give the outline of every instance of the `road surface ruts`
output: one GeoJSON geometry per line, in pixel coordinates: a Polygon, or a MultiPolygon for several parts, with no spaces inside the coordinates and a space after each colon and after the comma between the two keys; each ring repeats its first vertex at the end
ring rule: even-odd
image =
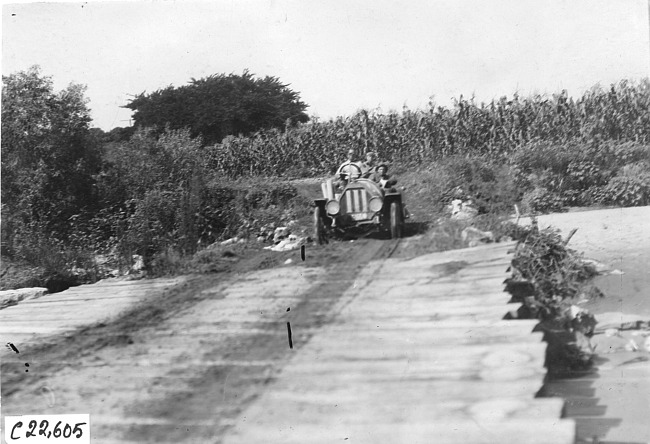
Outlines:
{"type": "Polygon", "coordinates": [[[199,276],[159,294],[149,296],[145,303],[111,322],[82,328],[77,333],[64,338],[51,338],[46,345],[23,350],[11,359],[3,359],[2,415],[57,413],[91,413],[93,443],[122,442],[216,442],[242,410],[293,355],[299,351],[319,328],[329,322],[342,302],[341,297],[349,287],[354,287],[357,273],[372,260],[389,257],[399,241],[362,240],[333,248],[329,267],[309,267],[312,249],[308,249],[305,264],[245,273],[233,273],[225,280],[220,276],[199,276]],[[292,325],[293,349],[289,348],[286,323],[292,325]],[[25,375],[23,362],[29,356],[33,371],[25,375]]]}

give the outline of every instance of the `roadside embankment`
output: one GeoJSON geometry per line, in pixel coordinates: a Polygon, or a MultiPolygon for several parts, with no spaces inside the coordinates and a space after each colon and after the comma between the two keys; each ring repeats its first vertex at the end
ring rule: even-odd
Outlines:
{"type": "Polygon", "coordinates": [[[650,321],[650,275],[647,270],[650,262],[650,207],[640,207],[579,211],[538,216],[539,228],[551,225],[566,235],[574,228],[578,229],[568,245],[598,263],[601,275],[595,278],[595,283],[604,294],[603,298],[586,301],[581,305],[595,315],[597,322],[596,333],[590,340],[596,348],[595,368],[590,373],[547,381],[543,392],[552,396],[561,396],[567,399],[567,416],[576,420],[579,442],[592,442],[594,437],[601,442],[650,442],[650,426],[647,421],[650,415],[650,351],[645,346],[650,334],[643,322],[650,321]]]}

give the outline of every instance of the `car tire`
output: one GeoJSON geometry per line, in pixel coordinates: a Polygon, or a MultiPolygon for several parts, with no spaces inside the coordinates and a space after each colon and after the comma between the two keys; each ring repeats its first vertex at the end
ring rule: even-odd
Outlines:
{"type": "Polygon", "coordinates": [[[392,202],[390,208],[390,224],[391,238],[394,239],[400,238],[402,235],[402,214],[399,202],[392,202]]]}
{"type": "Polygon", "coordinates": [[[321,245],[327,242],[324,223],[322,217],[322,207],[316,206],[314,210],[314,239],[317,244],[321,245]]]}

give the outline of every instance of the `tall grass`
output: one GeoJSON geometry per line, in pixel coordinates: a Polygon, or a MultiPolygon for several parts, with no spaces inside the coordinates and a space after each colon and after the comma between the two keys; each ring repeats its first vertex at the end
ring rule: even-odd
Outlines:
{"type": "Polygon", "coordinates": [[[461,97],[449,109],[431,103],[426,110],[380,113],[360,112],[352,116],[308,123],[284,131],[274,130],[262,131],[250,137],[229,137],[219,144],[208,147],[211,168],[228,177],[256,175],[279,176],[301,176],[319,174],[331,170],[351,147],[359,152],[376,151],[385,160],[414,165],[452,155],[481,155],[500,156],[511,153],[523,144],[542,140],[549,143],[563,144],[571,142],[596,143],[603,141],[630,141],[645,143],[650,142],[650,79],[637,82],[622,81],[606,89],[596,86],[577,99],[569,98],[566,91],[548,96],[537,95],[523,98],[516,94],[510,99],[504,97],[486,104],[461,97]]]}

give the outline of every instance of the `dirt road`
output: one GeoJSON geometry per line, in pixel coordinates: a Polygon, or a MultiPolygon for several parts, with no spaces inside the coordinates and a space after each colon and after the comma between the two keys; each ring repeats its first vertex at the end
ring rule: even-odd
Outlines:
{"type": "MultiPolygon", "coordinates": [[[[9,324],[14,334],[2,341],[15,343],[20,354],[5,346],[0,353],[2,361],[2,415],[76,413],[91,413],[93,443],[163,442],[222,442],[228,431],[240,426],[247,410],[295,357],[324,329],[329,328],[347,302],[343,295],[360,285],[359,273],[371,263],[381,264],[396,256],[406,264],[402,272],[408,274],[409,253],[420,249],[413,237],[399,242],[373,239],[335,243],[322,248],[308,248],[304,263],[299,252],[267,253],[237,261],[227,272],[184,277],[178,280],[149,281],[149,285],[124,286],[132,293],[123,294],[120,285],[107,288],[106,310],[88,311],[90,296],[76,297],[74,290],[37,299],[28,309],[23,304],[0,311],[0,331],[9,324]],[[291,328],[291,348],[289,343],[288,324],[291,328]]],[[[593,438],[641,443],[647,431],[648,363],[646,355],[637,351],[601,356],[598,373],[546,386],[549,393],[568,397],[567,413],[577,420],[579,437],[586,443],[593,438]]],[[[621,314],[647,314],[647,276],[641,272],[648,259],[647,234],[637,220],[650,220],[647,209],[628,209],[630,215],[624,217],[614,209],[604,213],[571,213],[540,220],[540,224],[552,223],[565,231],[580,227],[570,245],[626,274],[609,275],[620,282],[621,295],[592,304],[597,316],[614,307],[632,307],[621,314]],[[625,219],[631,228],[622,230],[620,221],[625,219]]],[[[520,403],[509,400],[481,405],[490,412],[487,419],[507,418],[510,423],[528,425],[525,417],[508,418],[507,409],[520,403]]],[[[428,271],[428,280],[464,269],[471,255],[462,261],[449,259],[428,271]]],[[[504,382],[485,386],[522,393],[536,389],[529,381],[522,385],[504,382]]],[[[529,406],[534,422],[545,424],[531,412],[560,412],[556,404],[541,409],[529,406]]],[[[501,327],[500,341],[511,341],[511,327],[501,327]]],[[[350,310],[363,319],[364,305],[361,299],[350,310]]],[[[422,343],[415,336],[404,341],[404,348],[422,343]]],[[[452,357],[468,347],[441,349],[452,357]]],[[[433,344],[445,329],[431,330],[433,344]]],[[[532,335],[525,350],[538,350],[532,335]]],[[[396,319],[395,314],[378,311],[386,319],[396,319]]],[[[572,423],[564,423],[561,433],[570,432],[572,423]]],[[[475,340],[461,335],[452,341],[475,340]]],[[[499,368],[511,360],[498,358],[499,368]]],[[[414,367],[409,357],[404,370],[414,367]]],[[[450,386],[440,380],[439,389],[450,386]]],[[[462,408],[456,399],[453,410],[462,408]]],[[[548,424],[561,424],[556,417],[548,424]]],[[[499,318],[500,307],[491,316],[499,318]]],[[[424,332],[419,326],[411,332],[424,332]]],[[[400,354],[399,346],[390,352],[400,354]]]]}
{"type": "Polygon", "coordinates": [[[2,415],[92,412],[94,442],[214,442],[290,357],[305,344],[316,331],[331,320],[333,307],[347,288],[355,285],[356,273],[371,260],[390,256],[397,246],[395,241],[359,240],[353,246],[340,243],[327,248],[307,249],[305,262],[301,261],[300,252],[274,253],[244,261],[228,273],[187,277],[177,284],[165,282],[164,288],[129,295],[133,302],[108,321],[93,322],[96,314],[88,313],[84,324],[84,304],[70,297],[55,304],[48,302],[65,296],[66,292],[41,298],[26,308],[21,305],[2,310],[0,317],[16,331],[39,330],[38,320],[54,322],[62,317],[79,320],[72,331],[43,331],[43,335],[2,337],[5,343],[12,342],[21,352],[16,354],[7,347],[2,349],[2,415]],[[287,322],[291,324],[293,348],[289,348],[287,322]],[[272,268],[255,271],[259,266],[272,268]],[[289,258],[293,264],[282,265],[289,258]]]}
{"type": "Polygon", "coordinates": [[[503,320],[511,296],[503,291],[512,244],[497,244],[471,249],[408,257],[418,239],[414,237],[398,241],[369,239],[308,248],[303,262],[299,251],[242,259],[229,273],[183,277],[178,282],[152,281],[137,285],[105,284],[74,289],[0,310],[0,329],[21,353],[6,347],[2,350],[2,415],[91,413],[92,443],[165,442],[332,442],[333,436],[359,443],[392,442],[427,443],[435,436],[445,443],[545,443],[550,435],[555,443],[572,443],[575,432],[574,421],[561,419],[562,399],[535,399],[546,373],[543,367],[545,347],[540,334],[532,334],[536,320],[503,320]],[[100,315],[102,302],[112,308],[108,317],[100,315]]]}

